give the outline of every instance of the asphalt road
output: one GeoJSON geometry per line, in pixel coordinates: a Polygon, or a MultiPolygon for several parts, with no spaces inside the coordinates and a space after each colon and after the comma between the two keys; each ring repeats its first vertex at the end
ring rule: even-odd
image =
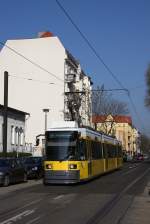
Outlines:
{"type": "Polygon", "coordinates": [[[60,185],[54,185],[46,186],[42,185],[42,181],[28,181],[30,182],[17,185],[10,186],[6,188],[0,187],[0,224],[59,224],[57,223],[66,224],[98,224],[102,223],[109,224],[121,224],[122,220],[135,197],[142,194],[150,177],[150,163],[134,163],[132,164],[126,163],[122,169],[102,176],[89,182],[82,184],[68,186],[60,185]]]}

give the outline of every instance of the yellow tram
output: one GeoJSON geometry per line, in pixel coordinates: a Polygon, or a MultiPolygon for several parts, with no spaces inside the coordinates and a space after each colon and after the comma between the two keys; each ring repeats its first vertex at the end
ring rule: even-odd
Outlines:
{"type": "Polygon", "coordinates": [[[122,150],[121,143],[117,139],[96,131],[92,130],[88,128],[79,128],[74,125],[70,126],[69,125],[65,127],[57,127],[49,129],[45,134],[46,139],[45,146],[44,176],[43,183],[48,184],[54,183],[55,184],[64,184],[75,183],[88,180],[104,173],[120,168],[122,165],[122,150]]]}

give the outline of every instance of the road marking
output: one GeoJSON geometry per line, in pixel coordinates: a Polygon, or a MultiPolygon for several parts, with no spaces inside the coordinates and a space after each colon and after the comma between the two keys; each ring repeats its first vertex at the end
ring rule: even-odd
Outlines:
{"type": "Polygon", "coordinates": [[[66,195],[60,195],[58,196],[52,199],[57,200],[58,200],[64,197],[66,195]]]}
{"type": "Polygon", "coordinates": [[[27,210],[21,213],[6,220],[0,223],[1,224],[11,224],[17,221],[22,219],[22,218],[27,216],[35,212],[35,210],[27,210]]]}
{"type": "Polygon", "coordinates": [[[22,207],[18,209],[22,209],[34,204],[39,203],[41,200],[42,202],[42,199],[38,199],[33,201],[29,203],[28,203],[22,207]]]}
{"type": "Polygon", "coordinates": [[[35,222],[41,218],[41,216],[39,216],[26,223],[27,224],[31,224],[35,222]]]}
{"type": "MultiPolygon", "coordinates": [[[[42,199],[38,199],[33,201],[29,203],[28,203],[21,207],[14,210],[8,212],[7,215],[8,215],[15,212],[15,213],[20,210],[24,209],[34,204],[36,204],[40,202],[41,200],[42,202],[42,199]]],[[[1,218],[5,215],[1,214],[0,214],[1,218]]],[[[0,222],[0,224],[1,224],[1,223],[0,222]]]]}
{"type": "Polygon", "coordinates": [[[70,203],[77,195],[78,194],[66,194],[64,195],[59,195],[51,200],[50,201],[51,204],[59,204],[59,206],[62,206],[70,203]]]}
{"type": "Polygon", "coordinates": [[[129,169],[131,169],[126,172],[125,172],[120,176],[123,176],[135,171],[136,168],[138,168],[138,166],[134,166],[134,167],[131,168],[130,166],[129,169]]]}

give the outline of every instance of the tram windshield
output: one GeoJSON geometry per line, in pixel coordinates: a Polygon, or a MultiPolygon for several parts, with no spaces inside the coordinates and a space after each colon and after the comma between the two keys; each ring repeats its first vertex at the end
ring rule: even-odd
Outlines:
{"type": "Polygon", "coordinates": [[[54,161],[77,160],[78,154],[76,149],[78,137],[78,132],[74,131],[56,131],[50,132],[52,131],[47,131],[46,136],[46,156],[48,160],[54,161]]]}

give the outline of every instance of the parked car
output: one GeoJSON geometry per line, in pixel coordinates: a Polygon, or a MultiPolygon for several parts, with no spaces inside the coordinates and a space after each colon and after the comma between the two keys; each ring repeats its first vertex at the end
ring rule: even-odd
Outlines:
{"type": "Polygon", "coordinates": [[[128,154],[127,155],[127,161],[130,162],[132,161],[133,157],[132,155],[128,154]]]}
{"type": "Polygon", "coordinates": [[[143,156],[144,160],[148,160],[149,159],[149,155],[148,154],[144,154],[143,156]]]}
{"type": "Polygon", "coordinates": [[[27,157],[23,159],[23,164],[27,173],[27,177],[30,178],[41,178],[43,175],[43,158],[41,157],[27,157]]]}
{"type": "Polygon", "coordinates": [[[137,157],[138,162],[139,161],[143,161],[144,159],[144,158],[143,154],[138,154],[137,157]]]}
{"type": "Polygon", "coordinates": [[[17,158],[0,158],[0,185],[5,186],[7,186],[12,183],[22,182],[26,182],[27,180],[27,175],[26,171],[20,162],[17,158]]]}

